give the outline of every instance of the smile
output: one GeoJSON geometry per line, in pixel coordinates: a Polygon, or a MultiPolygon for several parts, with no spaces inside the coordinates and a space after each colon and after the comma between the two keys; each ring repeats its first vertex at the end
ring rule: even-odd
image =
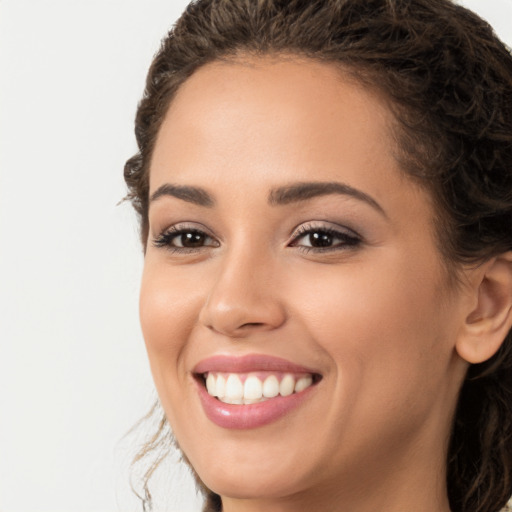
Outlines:
{"type": "Polygon", "coordinates": [[[223,403],[239,405],[250,405],[272,399],[278,396],[286,397],[293,394],[302,392],[313,384],[313,374],[297,376],[292,374],[281,374],[277,373],[265,374],[264,372],[239,374],[233,373],[215,373],[211,372],[203,375],[206,385],[207,392],[211,396],[216,397],[223,403]]]}
{"type": "Polygon", "coordinates": [[[214,423],[223,428],[238,429],[256,428],[273,422],[295,409],[309,397],[322,377],[318,372],[275,357],[263,355],[251,355],[243,357],[215,356],[203,361],[193,370],[200,400],[206,416],[214,423]]]}

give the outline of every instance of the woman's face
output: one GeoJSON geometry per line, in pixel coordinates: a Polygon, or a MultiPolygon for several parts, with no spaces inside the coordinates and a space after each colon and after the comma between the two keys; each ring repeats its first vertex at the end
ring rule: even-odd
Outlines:
{"type": "Polygon", "coordinates": [[[435,241],[430,196],[402,173],[393,155],[392,118],[383,100],[326,64],[303,60],[261,58],[238,62],[208,64],[197,71],[178,91],[159,133],[150,170],[150,226],[141,293],[141,321],[155,383],[178,443],[205,484],[219,494],[233,498],[281,499],[294,496],[298,499],[359,490],[401,477],[427,482],[425,475],[442,474],[450,422],[465,367],[453,349],[462,318],[462,294],[450,289],[435,241]]]}

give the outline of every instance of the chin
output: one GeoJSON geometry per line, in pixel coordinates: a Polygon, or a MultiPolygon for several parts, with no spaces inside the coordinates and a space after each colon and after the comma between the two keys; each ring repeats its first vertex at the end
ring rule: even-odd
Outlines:
{"type": "Polygon", "coordinates": [[[220,495],[238,499],[277,499],[295,494],[306,488],[313,478],[301,460],[300,453],[295,449],[288,459],[270,446],[253,448],[244,447],[240,444],[236,449],[233,445],[221,447],[220,442],[212,449],[204,447],[202,451],[191,454],[188,460],[203,483],[207,488],[220,495]]]}
{"type": "Polygon", "coordinates": [[[235,499],[254,499],[261,500],[282,498],[298,493],[302,488],[301,483],[290,477],[289,471],[285,474],[268,474],[264,475],[256,470],[249,473],[238,470],[227,470],[215,475],[209,473],[206,477],[202,480],[206,487],[219,495],[235,499]]]}

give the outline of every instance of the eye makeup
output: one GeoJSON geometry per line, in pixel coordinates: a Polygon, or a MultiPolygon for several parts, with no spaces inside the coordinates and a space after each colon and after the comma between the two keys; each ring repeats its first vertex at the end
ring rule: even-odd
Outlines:
{"type": "Polygon", "coordinates": [[[350,229],[341,227],[337,229],[319,222],[301,224],[293,234],[293,239],[289,246],[298,248],[304,252],[327,252],[345,250],[357,247],[362,241],[360,236],[350,229]]]}
{"type": "MultiPolygon", "coordinates": [[[[344,227],[335,228],[322,222],[303,223],[295,229],[288,247],[296,248],[303,252],[314,252],[319,253],[346,250],[359,246],[362,241],[361,237],[351,229],[344,227]]],[[[220,247],[220,242],[204,230],[194,225],[184,224],[176,224],[161,232],[153,241],[153,246],[157,248],[164,248],[174,253],[189,254],[207,249],[220,247]]]]}

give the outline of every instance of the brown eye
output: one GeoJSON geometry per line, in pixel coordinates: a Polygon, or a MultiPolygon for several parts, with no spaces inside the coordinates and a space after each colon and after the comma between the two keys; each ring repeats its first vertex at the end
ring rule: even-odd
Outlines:
{"type": "Polygon", "coordinates": [[[219,245],[217,241],[202,231],[195,229],[178,229],[172,228],[168,231],[163,233],[153,241],[156,247],[165,247],[177,251],[198,250],[204,247],[218,247],[219,245]]]}
{"type": "Polygon", "coordinates": [[[314,251],[341,250],[357,246],[361,243],[361,239],[352,231],[346,232],[329,228],[303,227],[295,238],[291,245],[307,251],[314,251]]]}
{"type": "Polygon", "coordinates": [[[332,246],[334,237],[329,233],[323,232],[313,232],[308,235],[309,239],[309,245],[312,247],[328,247],[332,246]]]}
{"type": "Polygon", "coordinates": [[[175,237],[173,241],[173,245],[177,247],[192,248],[196,248],[204,246],[207,238],[209,238],[203,233],[195,231],[190,232],[185,232],[175,237]]]}

